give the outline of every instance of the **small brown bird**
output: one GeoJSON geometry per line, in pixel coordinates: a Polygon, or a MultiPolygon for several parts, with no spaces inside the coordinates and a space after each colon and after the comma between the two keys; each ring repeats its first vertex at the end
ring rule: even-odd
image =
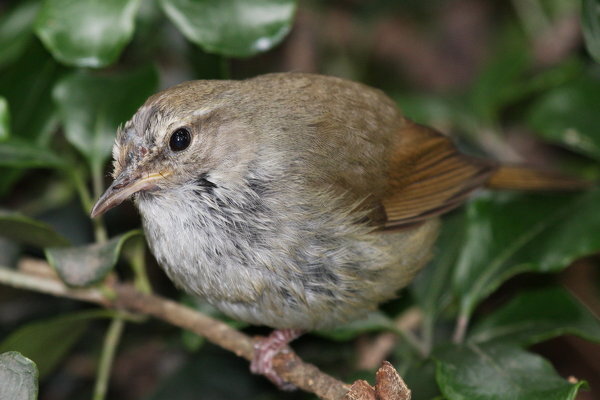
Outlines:
{"type": "Polygon", "coordinates": [[[277,328],[271,335],[258,344],[251,371],[264,374],[281,386],[285,383],[272,370],[271,358],[302,331],[329,328],[360,317],[397,294],[429,260],[440,223],[438,216],[462,204],[471,192],[482,186],[534,189],[560,189],[580,186],[579,182],[556,175],[515,167],[499,167],[497,163],[460,154],[447,137],[405,118],[393,102],[379,90],[338,78],[296,73],[269,74],[244,81],[188,81],[151,96],[118,133],[114,149],[114,181],[94,207],[92,218],[133,196],[141,215],[151,251],[176,285],[203,298],[229,316],[249,323],[277,328]]]}

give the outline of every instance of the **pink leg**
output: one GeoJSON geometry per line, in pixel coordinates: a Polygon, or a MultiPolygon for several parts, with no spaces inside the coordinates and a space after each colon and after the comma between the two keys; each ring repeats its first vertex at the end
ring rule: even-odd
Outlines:
{"type": "Polygon", "coordinates": [[[254,345],[254,357],[251,363],[250,368],[252,373],[264,375],[281,389],[286,390],[293,390],[297,388],[290,383],[285,381],[274,371],[272,363],[273,357],[283,349],[293,340],[300,336],[304,332],[296,329],[276,329],[268,337],[257,340],[254,345]]]}

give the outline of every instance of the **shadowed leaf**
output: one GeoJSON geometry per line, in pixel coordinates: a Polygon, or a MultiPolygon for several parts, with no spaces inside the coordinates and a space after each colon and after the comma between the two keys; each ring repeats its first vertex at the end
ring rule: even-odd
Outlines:
{"type": "Polygon", "coordinates": [[[110,153],[118,126],[130,118],[136,110],[156,89],[158,77],[155,69],[151,66],[126,74],[110,76],[99,76],[83,73],[75,73],[66,77],[57,84],[53,91],[53,96],[58,105],[60,117],[64,126],[67,139],[86,157],[94,170],[101,170],[110,153]]]}
{"type": "Polygon", "coordinates": [[[436,352],[436,379],[444,397],[450,400],[514,400],[518,399],[537,400],[570,400],[575,398],[578,390],[585,382],[579,382],[573,385],[560,377],[554,370],[550,363],[539,356],[527,352],[519,348],[503,344],[490,344],[478,346],[473,344],[462,346],[452,346],[436,352]]]}
{"type": "Polygon", "coordinates": [[[521,85],[521,77],[527,69],[530,63],[530,58],[521,35],[512,29],[506,31],[498,48],[494,53],[494,57],[487,63],[475,81],[470,93],[470,104],[476,115],[486,122],[492,122],[498,118],[498,114],[502,107],[514,100],[515,88],[521,85]]]}
{"type": "Polygon", "coordinates": [[[434,259],[419,274],[415,280],[411,285],[410,288],[423,311],[425,323],[432,327],[433,323],[442,310],[450,303],[452,296],[452,291],[448,289],[448,283],[451,278],[452,272],[464,240],[465,232],[465,217],[464,212],[456,212],[451,215],[444,217],[444,222],[441,229],[440,236],[437,241],[434,252],[434,259]]]}
{"type": "Polygon", "coordinates": [[[564,334],[574,334],[585,338],[589,340],[600,341],[600,322],[589,310],[562,288],[551,288],[542,290],[521,293],[508,303],[475,325],[468,339],[474,342],[500,341],[517,345],[531,345],[564,334]]]}
{"type": "Polygon", "coordinates": [[[467,209],[467,224],[465,240],[454,272],[453,281],[454,291],[460,300],[460,313],[465,316],[469,316],[477,303],[488,295],[507,279],[521,272],[553,272],[560,271],[578,258],[600,250],[600,214],[597,210],[600,199],[600,190],[594,190],[587,193],[577,194],[550,194],[520,195],[505,193],[483,196],[470,203],[467,209]]]}
{"type": "Polygon", "coordinates": [[[63,168],[66,166],[65,161],[52,152],[51,150],[34,144],[15,140],[8,140],[10,141],[0,142],[0,166],[20,168],[63,168]]]}
{"type": "Polygon", "coordinates": [[[327,338],[340,341],[347,341],[363,333],[377,331],[387,331],[398,332],[398,329],[391,318],[387,317],[384,313],[377,311],[371,312],[364,318],[350,322],[331,330],[323,331],[319,331],[318,334],[327,338]]]}
{"type": "Polygon", "coordinates": [[[38,391],[38,372],[35,363],[23,356],[17,352],[12,351],[0,354],[0,399],[13,400],[33,400],[37,399],[38,391]]]}
{"type": "Polygon", "coordinates": [[[38,41],[31,41],[30,44],[16,61],[1,71],[0,76],[0,95],[6,98],[10,106],[11,116],[11,132],[12,136],[21,140],[43,145],[49,143],[50,135],[56,125],[56,110],[51,98],[51,90],[57,79],[63,74],[64,70],[60,65],[55,62],[38,41]]]}
{"type": "Polygon", "coordinates": [[[256,0],[252,1],[240,0],[161,0],[160,4],[167,15],[185,36],[191,41],[209,52],[235,57],[244,57],[269,50],[281,41],[290,30],[297,2],[293,0],[256,0]]]}
{"type": "Polygon", "coordinates": [[[39,369],[40,379],[52,371],[82,335],[92,319],[99,318],[110,318],[115,312],[111,310],[93,310],[33,322],[23,326],[13,332],[0,343],[0,352],[7,351],[17,351],[34,361],[39,369]]]}
{"type": "Polygon", "coordinates": [[[581,20],[582,29],[587,49],[590,54],[596,61],[600,63],[600,0],[583,0],[582,3],[581,20]]]}
{"type": "Polygon", "coordinates": [[[63,237],[58,233],[53,230],[50,226],[44,223],[25,216],[19,213],[10,211],[0,210],[0,235],[13,241],[38,247],[57,246],[64,246],[69,244],[68,240],[63,237]]]}
{"type": "Polygon", "coordinates": [[[532,107],[528,120],[532,128],[545,139],[565,146],[573,150],[594,158],[600,161],[600,114],[597,109],[600,102],[600,79],[594,76],[585,75],[571,83],[561,86],[544,94],[532,107]]]}
{"type": "Polygon", "coordinates": [[[44,0],[35,24],[36,33],[55,58],[64,64],[82,67],[103,67],[115,62],[126,44],[130,41],[134,31],[134,18],[141,0],[44,0]]]}
{"type": "Polygon", "coordinates": [[[0,97],[0,140],[3,140],[9,137],[10,133],[10,116],[8,104],[5,98],[0,97]]]}
{"type": "Polygon", "coordinates": [[[26,47],[32,35],[32,26],[39,9],[39,3],[35,1],[20,1],[10,10],[4,14],[0,20],[0,50],[0,66],[6,65],[19,57],[26,47]]]}
{"type": "Polygon", "coordinates": [[[419,362],[412,363],[404,374],[403,378],[410,389],[412,393],[411,400],[431,400],[440,398],[440,392],[435,380],[435,362],[430,358],[419,362]]]}
{"type": "Polygon", "coordinates": [[[49,262],[66,284],[76,287],[90,286],[103,280],[106,275],[112,270],[118,260],[121,249],[125,242],[130,238],[137,235],[141,235],[141,231],[135,230],[114,238],[105,243],[95,243],[90,245],[75,247],[46,248],[46,256],[49,262]]]}

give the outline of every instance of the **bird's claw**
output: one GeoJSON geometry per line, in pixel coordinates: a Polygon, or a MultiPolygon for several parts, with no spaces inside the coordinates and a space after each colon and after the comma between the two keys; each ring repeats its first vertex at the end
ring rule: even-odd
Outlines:
{"type": "Polygon", "coordinates": [[[289,391],[295,390],[298,388],[291,383],[286,381],[279,376],[273,367],[273,359],[278,353],[288,351],[286,348],[289,342],[298,337],[301,333],[300,331],[291,329],[274,330],[268,337],[257,339],[254,345],[254,356],[251,362],[250,369],[252,373],[263,375],[276,385],[282,390],[289,391]]]}

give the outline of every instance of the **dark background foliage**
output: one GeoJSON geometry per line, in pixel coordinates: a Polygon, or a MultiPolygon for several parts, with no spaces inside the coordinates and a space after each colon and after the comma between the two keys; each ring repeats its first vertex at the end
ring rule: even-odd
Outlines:
{"type": "MultiPolygon", "coordinates": [[[[123,280],[133,280],[141,291],[153,290],[223,319],[213,309],[176,291],[143,247],[137,213],[126,204],[93,223],[87,216],[93,202],[108,183],[110,150],[117,126],[128,119],[145,98],[159,89],[188,79],[240,79],[274,71],[316,72],[349,78],[380,88],[396,100],[407,116],[453,135],[464,150],[500,160],[558,169],[598,182],[600,175],[600,4],[599,0],[489,0],[371,1],[349,0],[310,1],[274,0],[14,0],[0,3],[0,266],[20,270],[44,269],[46,259],[69,285],[99,285],[114,268],[123,280]]],[[[299,339],[293,346],[305,360],[346,381],[372,377],[381,359],[389,359],[406,379],[415,399],[592,399],[600,395],[599,251],[600,247],[600,190],[574,194],[481,193],[461,209],[447,216],[433,262],[400,297],[366,319],[330,332],[318,332],[299,339]]],[[[315,397],[305,393],[285,394],[249,372],[247,363],[192,334],[153,320],[138,321],[70,300],[50,297],[1,285],[0,296],[0,398],[30,399],[36,392],[35,373],[39,374],[39,399],[105,398],[98,386],[108,382],[108,399],[299,399],[315,397]],[[13,379],[30,383],[18,387],[13,379]]],[[[230,323],[253,334],[267,330],[230,323]]]]}

